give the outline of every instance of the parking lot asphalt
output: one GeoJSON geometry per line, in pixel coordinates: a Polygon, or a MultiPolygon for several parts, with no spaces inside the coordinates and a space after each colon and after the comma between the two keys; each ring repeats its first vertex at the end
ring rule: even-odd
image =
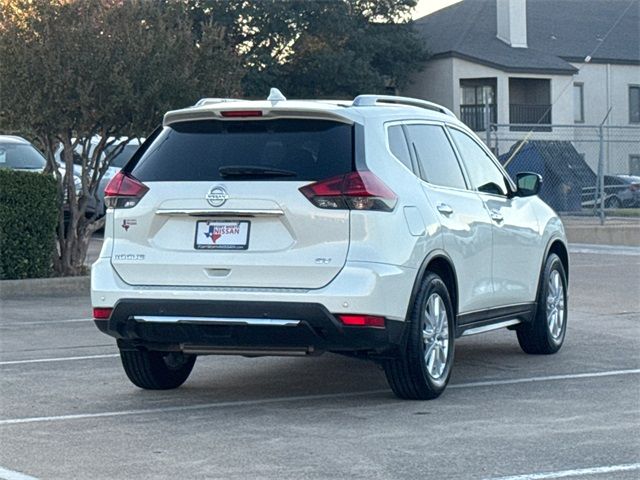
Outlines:
{"type": "Polygon", "coordinates": [[[571,256],[570,309],[567,339],[562,351],[553,356],[530,356],[521,352],[514,333],[506,330],[459,339],[451,385],[440,399],[427,402],[397,400],[389,391],[382,371],[375,364],[330,354],[312,358],[276,358],[200,357],[188,382],[179,390],[159,392],[143,391],[130,384],[121,369],[114,341],[98,331],[90,320],[89,297],[56,298],[37,296],[3,301],[0,313],[0,479],[17,480],[39,479],[218,478],[230,479],[415,478],[453,479],[542,478],[635,479],[640,476],[640,255],[629,249],[574,248],[571,256]]]}

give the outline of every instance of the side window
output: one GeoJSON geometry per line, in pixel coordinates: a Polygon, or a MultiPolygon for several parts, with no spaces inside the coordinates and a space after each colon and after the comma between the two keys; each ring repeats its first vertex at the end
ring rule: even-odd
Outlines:
{"type": "Polygon", "coordinates": [[[403,131],[401,125],[395,125],[388,128],[388,136],[389,146],[391,153],[405,165],[409,170],[413,170],[413,169],[406,139],[403,131]]]}
{"type": "MultiPolygon", "coordinates": [[[[80,154],[80,153],[75,150],[73,152],[73,163],[76,165],[82,165],[82,158],[80,154]]],[[[63,164],[65,161],[65,156],[64,158],[65,153],[65,149],[64,148],[60,150],[60,159],[63,164]]]]}
{"type": "Polygon", "coordinates": [[[423,179],[432,184],[440,186],[462,189],[466,189],[464,178],[453,149],[442,126],[434,125],[417,125],[407,125],[409,138],[417,156],[423,179]]]}
{"type": "Polygon", "coordinates": [[[459,151],[473,186],[476,190],[485,193],[500,195],[505,195],[509,192],[508,183],[500,170],[484,150],[471,137],[459,130],[451,128],[450,131],[459,151]]]}

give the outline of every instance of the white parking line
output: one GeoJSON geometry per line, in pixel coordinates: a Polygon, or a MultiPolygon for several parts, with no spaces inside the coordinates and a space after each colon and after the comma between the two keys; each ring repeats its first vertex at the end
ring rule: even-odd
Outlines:
{"type": "Polygon", "coordinates": [[[640,374],[640,369],[628,369],[626,370],[621,370],[597,372],[558,375],[534,377],[489,381],[484,381],[450,385],[446,388],[466,388],[504,385],[561,380],[572,379],[591,378],[622,375],[636,374],[640,374]]]}
{"type": "Polygon", "coordinates": [[[119,357],[119,354],[102,354],[100,355],[89,355],[85,356],[65,357],[48,358],[38,359],[21,360],[11,361],[0,361],[0,366],[22,364],[42,363],[57,362],[68,361],[83,360],[104,358],[108,358],[119,357]]]}
{"type": "Polygon", "coordinates": [[[4,468],[0,466],[0,480],[38,480],[37,478],[15,471],[4,468]]]}
{"type": "MultiPolygon", "coordinates": [[[[179,412],[217,408],[262,405],[291,402],[354,397],[372,395],[384,393],[389,393],[389,389],[383,389],[358,392],[282,397],[266,399],[238,401],[228,401],[193,405],[130,410],[50,416],[18,418],[0,420],[0,426],[9,425],[83,419],[136,415],[158,413],[179,412]]],[[[558,380],[575,379],[622,375],[639,374],[640,368],[631,370],[621,370],[602,372],[585,373],[503,380],[477,382],[449,385],[449,389],[492,386],[558,380]]]]}
{"type": "Polygon", "coordinates": [[[552,472],[539,473],[493,478],[488,480],[540,480],[564,478],[570,477],[618,472],[631,471],[640,470],[640,463],[633,464],[628,464],[609,466],[585,468],[552,472]]]}

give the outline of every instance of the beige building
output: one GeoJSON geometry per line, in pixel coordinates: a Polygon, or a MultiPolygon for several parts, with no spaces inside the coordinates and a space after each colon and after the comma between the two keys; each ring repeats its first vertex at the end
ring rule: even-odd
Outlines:
{"type": "MultiPolygon", "coordinates": [[[[417,20],[415,26],[426,42],[432,56],[425,68],[401,94],[432,100],[452,109],[464,122],[485,138],[486,120],[500,124],[540,124],[540,130],[552,131],[544,125],[577,125],[600,124],[610,110],[605,125],[640,127],[640,0],[466,0],[417,20]]],[[[635,151],[627,145],[624,161],[607,170],[629,170],[616,172],[640,175],[640,140],[635,151]]],[[[593,155],[587,155],[586,161],[595,169],[593,155]]]]}

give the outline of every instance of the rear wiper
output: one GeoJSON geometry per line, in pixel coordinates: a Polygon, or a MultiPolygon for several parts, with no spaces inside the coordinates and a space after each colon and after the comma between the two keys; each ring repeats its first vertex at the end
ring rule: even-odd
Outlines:
{"type": "Polygon", "coordinates": [[[223,166],[218,169],[220,176],[224,178],[229,177],[290,177],[297,176],[297,173],[293,171],[269,167],[253,166],[223,166]]]}

